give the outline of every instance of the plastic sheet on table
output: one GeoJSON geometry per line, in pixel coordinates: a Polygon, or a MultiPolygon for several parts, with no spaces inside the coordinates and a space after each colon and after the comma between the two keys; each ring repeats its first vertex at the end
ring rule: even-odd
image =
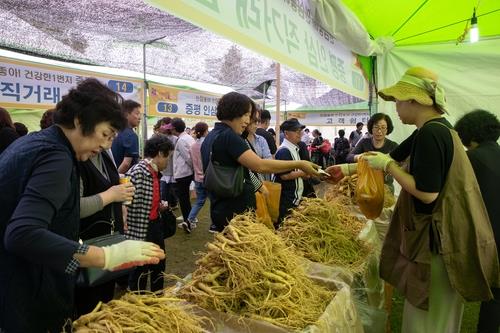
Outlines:
{"type": "MultiPolygon", "coordinates": [[[[329,288],[337,290],[336,294],[316,323],[316,325],[311,325],[298,332],[305,333],[325,333],[329,332],[348,333],[364,333],[361,321],[357,314],[356,308],[348,285],[341,281],[323,279],[317,282],[329,288]]],[[[212,320],[215,328],[214,333],[289,333],[291,331],[264,321],[213,311],[207,311],[212,320]]]]}
{"type": "Polygon", "coordinates": [[[334,266],[325,265],[320,263],[313,262],[309,260],[304,258],[303,261],[304,268],[308,276],[317,281],[325,282],[334,280],[335,281],[341,281],[345,283],[350,286],[353,283],[354,277],[352,273],[345,269],[340,267],[334,266]]]}
{"type": "MultiPolygon", "coordinates": [[[[344,273],[334,268],[323,265],[318,266],[312,263],[311,267],[317,270],[319,276],[323,275],[323,278],[311,277],[311,280],[331,290],[336,290],[335,296],[327,306],[315,325],[311,325],[298,332],[303,333],[325,333],[329,332],[342,333],[364,333],[362,322],[358,315],[353,297],[349,285],[342,281],[332,277],[340,276],[344,273]],[[341,274],[336,275],[335,271],[341,274]]],[[[291,331],[264,321],[217,311],[198,308],[197,312],[201,315],[209,317],[211,323],[205,327],[206,332],[218,333],[291,333],[291,331]]],[[[177,282],[176,287],[178,289],[185,283],[192,279],[190,273],[181,281],[177,282]]]]}

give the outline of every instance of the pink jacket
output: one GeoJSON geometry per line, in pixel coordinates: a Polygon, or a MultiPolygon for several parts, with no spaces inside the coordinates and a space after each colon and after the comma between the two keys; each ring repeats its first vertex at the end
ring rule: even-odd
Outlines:
{"type": "Polygon", "coordinates": [[[190,152],[193,165],[194,173],[194,181],[199,182],[203,183],[204,177],[202,162],[201,157],[201,146],[204,140],[204,137],[201,138],[196,140],[196,141],[190,148],[190,152]]]}

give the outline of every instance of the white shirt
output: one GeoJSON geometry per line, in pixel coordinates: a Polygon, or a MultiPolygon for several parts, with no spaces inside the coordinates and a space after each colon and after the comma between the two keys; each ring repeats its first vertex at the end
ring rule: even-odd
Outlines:
{"type": "MultiPolygon", "coordinates": [[[[292,143],[285,138],[282,143],[278,149],[278,150],[284,148],[289,150],[293,160],[301,160],[299,153],[299,147],[296,145],[292,143]]],[[[304,189],[304,185],[302,177],[297,177],[295,181],[294,205],[298,205],[299,204],[302,197],[303,189],[304,189]]]]}

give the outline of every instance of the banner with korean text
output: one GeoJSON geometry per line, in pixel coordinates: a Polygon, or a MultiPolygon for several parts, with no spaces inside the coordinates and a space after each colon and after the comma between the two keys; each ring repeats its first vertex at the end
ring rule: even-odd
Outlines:
{"type": "Polygon", "coordinates": [[[216,113],[216,108],[220,95],[213,94],[187,89],[182,89],[153,83],[149,83],[149,103],[148,116],[165,117],[169,117],[215,119],[216,113]]]}
{"type": "Polygon", "coordinates": [[[287,112],[287,119],[293,118],[297,118],[301,124],[308,126],[355,126],[359,122],[366,124],[370,117],[368,112],[360,111],[334,111],[330,112],[326,111],[320,112],[287,112]]]}
{"type": "Polygon", "coordinates": [[[218,0],[145,0],[150,4],[184,19],[196,25],[223,36],[239,44],[354,96],[368,100],[368,84],[356,55],[339,42],[327,31],[321,27],[316,18],[319,14],[313,0],[240,0],[236,1],[218,0]]]}
{"type": "Polygon", "coordinates": [[[46,109],[51,108],[73,87],[83,80],[89,77],[93,77],[97,79],[114,91],[120,93],[124,99],[131,99],[143,104],[143,84],[142,80],[85,71],[26,61],[16,60],[4,57],[0,57],[0,106],[7,108],[30,109],[46,109]]]}

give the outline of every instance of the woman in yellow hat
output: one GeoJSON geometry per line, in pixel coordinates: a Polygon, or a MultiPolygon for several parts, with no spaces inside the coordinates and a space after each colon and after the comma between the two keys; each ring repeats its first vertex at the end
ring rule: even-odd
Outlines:
{"type": "MultiPolygon", "coordinates": [[[[380,261],[380,273],[382,278],[395,287],[405,296],[402,332],[459,332],[463,307],[463,300],[472,301],[488,300],[492,298],[490,287],[500,283],[497,251],[491,227],[473,170],[457,134],[443,115],[447,112],[444,90],[439,83],[437,75],[428,69],[412,66],[396,84],[379,92],[380,98],[395,102],[398,115],[404,124],[414,125],[418,128],[391,153],[371,152],[362,156],[372,168],[383,170],[392,176],[402,187],[384,243],[380,261]],[[406,161],[408,166],[405,170],[396,162],[406,161]]],[[[352,170],[347,164],[330,170],[333,181],[352,170]]]]}

